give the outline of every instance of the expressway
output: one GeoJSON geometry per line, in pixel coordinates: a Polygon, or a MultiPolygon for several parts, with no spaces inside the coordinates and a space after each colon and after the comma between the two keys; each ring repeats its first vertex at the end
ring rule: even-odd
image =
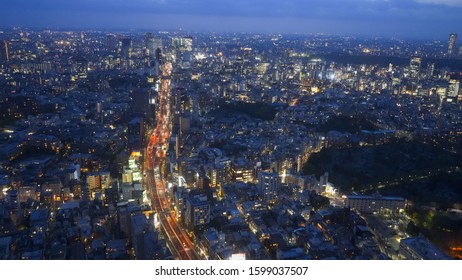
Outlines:
{"type": "Polygon", "coordinates": [[[156,211],[160,225],[164,232],[168,240],[169,247],[176,258],[184,260],[196,260],[200,258],[195,251],[194,247],[188,235],[176,219],[170,207],[170,202],[166,192],[166,183],[162,175],[162,167],[165,160],[166,152],[170,135],[171,127],[170,97],[171,93],[171,83],[170,76],[172,69],[172,64],[168,62],[162,66],[162,71],[161,86],[158,95],[158,102],[157,123],[151,134],[147,147],[144,165],[146,173],[146,188],[154,210],[156,211]]]}

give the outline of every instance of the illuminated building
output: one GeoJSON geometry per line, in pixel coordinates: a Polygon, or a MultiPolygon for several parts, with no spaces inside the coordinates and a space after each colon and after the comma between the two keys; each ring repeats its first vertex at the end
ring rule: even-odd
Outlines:
{"type": "Polygon", "coordinates": [[[158,57],[156,55],[158,51],[158,50],[162,50],[162,39],[158,37],[153,37],[152,33],[147,33],[146,36],[146,47],[147,53],[150,59],[158,59],[158,57]]]}
{"type": "Polygon", "coordinates": [[[451,33],[449,37],[448,46],[447,56],[450,57],[454,55],[454,52],[457,38],[457,34],[453,33],[451,33]]]}
{"type": "Polygon", "coordinates": [[[178,50],[183,52],[185,51],[189,52],[192,51],[193,38],[191,37],[174,37],[176,38],[172,38],[172,46],[178,50]]]}
{"type": "Polygon", "coordinates": [[[449,82],[449,86],[447,96],[447,102],[456,102],[459,94],[460,84],[460,82],[459,81],[455,79],[451,79],[449,82]]]}
{"type": "Polygon", "coordinates": [[[20,186],[19,191],[19,198],[20,202],[25,202],[29,199],[36,200],[37,198],[37,188],[36,184],[32,184],[30,185],[20,186]]]}
{"type": "MultiPolygon", "coordinates": [[[[97,173],[92,173],[94,174],[89,174],[86,179],[87,184],[89,189],[91,192],[91,193],[96,192],[101,190],[100,179],[97,173]]],[[[92,196],[93,198],[93,195],[92,196]]]]}
{"type": "Polygon", "coordinates": [[[40,198],[42,203],[48,208],[50,209],[54,209],[53,193],[50,191],[44,191],[46,192],[41,192],[40,198]]]}
{"type": "Polygon", "coordinates": [[[427,78],[429,78],[433,77],[435,68],[435,63],[428,63],[427,65],[426,74],[427,78]]]}
{"type": "Polygon", "coordinates": [[[399,249],[399,253],[403,259],[412,260],[449,260],[450,258],[443,252],[437,248],[426,238],[422,235],[411,238],[401,239],[399,249]]]}
{"type": "Polygon", "coordinates": [[[127,183],[132,184],[133,182],[133,172],[128,166],[124,166],[122,176],[122,183],[127,183]]]}
{"type": "Polygon", "coordinates": [[[243,159],[241,158],[240,158],[232,162],[231,167],[231,177],[232,177],[234,181],[249,182],[255,181],[254,180],[254,167],[243,159]]]}
{"type": "Polygon", "coordinates": [[[198,172],[196,172],[195,184],[197,188],[202,189],[206,188],[210,186],[210,180],[206,175],[204,172],[200,171],[198,172]]]}
{"type": "Polygon", "coordinates": [[[230,183],[229,170],[229,166],[228,164],[224,164],[218,163],[220,164],[216,164],[214,168],[209,170],[209,177],[211,182],[210,183],[212,187],[216,187],[220,185],[224,185],[225,184],[230,183]]]}
{"type": "Polygon", "coordinates": [[[210,223],[210,216],[211,208],[210,203],[205,195],[197,195],[186,199],[186,204],[185,221],[187,226],[192,230],[201,227],[210,223]]]}
{"type": "Polygon", "coordinates": [[[275,201],[277,196],[277,191],[279,190],[281,182],[280,183],[280,178],[278,174],[274,172],[273,173],[265,172],[260,172],[258,178],[258,182],[257,187],[259,191],[263,198],[263,200],[271,202],[275,201]]]}
{"type": "Polygon", "coordinates": [[[420,72],[421,64],[422,59],[419,57],[413,57],[415,58],[411,58],[410,65],[410,76],[413,78],[418,78],[419,72],[420,72]]]}
{"type": "Polygon", "coordinates": [[[86,181],[90,192],[90,198],[94,198],[96,193],[104,193],[104,190],[109,188],[110,186],[111,180],[110,173],[108,172],[95,172],[97,173],[92,173],[88,174],[86,181]]]}
{"type": "Polygon", "coordinates": [[[381,196],[378,192],[370,196],[364,195],[348,195],[345,201],[345,207],[348,207],[361,213],[369,213],[378,212],[384,210],[388,210],[394,212],[398,212],[405,208],[405,199],[401,197],[389,197],[381,196]]]}
{"type": "Polygon", "coordinates": [[[58,179],[48,180],[43,186],[42,184],[42,191],[49,192],[51,192],[53,197],[54,201],[61,201],[62,190],[63,188],[62,182],[58,179]]]}

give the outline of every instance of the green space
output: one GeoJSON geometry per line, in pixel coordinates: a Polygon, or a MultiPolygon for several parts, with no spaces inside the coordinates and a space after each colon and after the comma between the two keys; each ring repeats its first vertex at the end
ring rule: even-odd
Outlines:
{"type": "Polygon", "coordinates": [[[366,119],[354,116],[340,115],[337,116],[333,116],[329,118],[327,122],[319,126],[316,130],[318,132],[322,132],[326,133],[330,131],[336,131],[344,133],[358,134],[362,130],[366,130],[373,131],[378,129],[372,122],[366,119]]]}
{"type": "Polygon", "coordinates": [[[10,117],[6,118],[0,118],[0,129],[2,129],[9,125],[13,125],[16,121],[17,119],[10,117]]]}
{"type": "Polygon", "coordinates": [[[272,105],[260,102],[253,103],[243,102],[241,101],[231,102],[232,103],[224,102],[220,102],[220,111],[229,111],[241,113],[246,114],[251,117],[269,121],[274,119],[276,115],[277,111],[272,105]]]}
{"type": "Polygon", "coordinates": [[[419,204],[435,203],[439,207],[450,207],[453,203],[462,203],[462,189],[460,185],[462,178],[460,151],[446,149],[444,145],[438,146],[415,141],[401,142],[389,143],[378,146],[357,147],[340,149],[325,148],[318,153],[312,155],[303,168],[304,174],[314,174],[320,177],[325,171],[329,172],[329,180],[344,193],[354,191],[375,192],[378,188],[382,194],[403,196],[419,204]]]}
{"type": "Polygon", "coordinates": [[[412,220],[407,227],[407,232],[414,236],[420,233],[424,234],[427,237],[436,245],[454,258],[462,259],[462,214],[436,210],[432,209],[412,208],[407,211],[412,220]]]}

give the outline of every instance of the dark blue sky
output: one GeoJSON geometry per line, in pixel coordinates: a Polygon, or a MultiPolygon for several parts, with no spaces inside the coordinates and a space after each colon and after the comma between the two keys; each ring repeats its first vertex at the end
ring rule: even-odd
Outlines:
{"type": "Polygon", "coordinates": [[[391,36],[432,39],[446,39],[451,32],[459,33],[462,37],[462,0],[77,0],[2,0],[0,12],[0,27],[20,26],[58,28],[99,28],[103,29],[118,28],[132,28],[176,30],[180,28],[190,31],[219,31],[289,33],[318,33],[391,36]]]}

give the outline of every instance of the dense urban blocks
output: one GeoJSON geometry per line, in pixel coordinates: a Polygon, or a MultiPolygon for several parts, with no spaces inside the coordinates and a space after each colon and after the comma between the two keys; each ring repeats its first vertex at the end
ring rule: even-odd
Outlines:
{"type": "Polygon", "coordinates": [[[417,42],[410,40],[321,35],[224,34],[169,32],[54,31],[13,28],[0,31],[0,259],[238,259],[279,260],[460,258],[461,236],[461,138],[462,118],[461,65],[458,59],[456,36],[452,35],[446,44],[439,41],[417,42]]]}

